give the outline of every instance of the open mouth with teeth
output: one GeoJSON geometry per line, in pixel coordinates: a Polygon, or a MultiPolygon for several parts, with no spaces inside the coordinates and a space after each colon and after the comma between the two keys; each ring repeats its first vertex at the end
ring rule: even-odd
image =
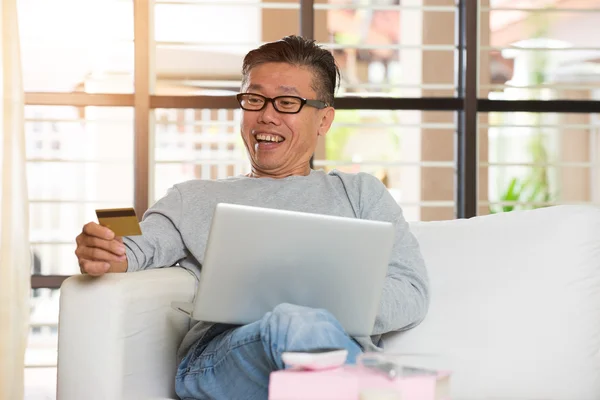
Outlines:
{"type": "Polygon", "coordinates": [[[282,144],[285,140],[285,138],[276,134],[259,133],[255,135],[255,139],[257,143],[255,145],[255,151],[274,151],[278,149],[282,144]]]}
{"type": "Polygon", "coordinates": [[[270,134],[256,134],[256,139],[258,143],[279,143],[284,141],[285,139],[282,137],[278,135],[270,134]]]}

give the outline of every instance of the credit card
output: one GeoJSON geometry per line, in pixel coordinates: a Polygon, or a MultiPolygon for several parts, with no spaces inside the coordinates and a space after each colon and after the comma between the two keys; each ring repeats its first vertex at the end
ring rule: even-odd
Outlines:
{"type": "Polygon", "coordinates": [[[134,208],[116,208],[114,209],[99,209],[95,211],[100,225],[109,228],[114,232],[116,236],[136,236],[142,234],[140,226],[134,208]]]}

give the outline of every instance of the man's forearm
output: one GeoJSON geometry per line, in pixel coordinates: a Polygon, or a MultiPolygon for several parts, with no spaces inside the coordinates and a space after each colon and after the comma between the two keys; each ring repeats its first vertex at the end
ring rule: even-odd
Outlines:
{"type": "Polygon", "coordinates": [[[381,302],[378,314],[376,318],[373,334],[383,334],[394,331],[403,331],[415,327],[423,320],[427,313],[429,303],[427,285],[417,280],[411,280],[408,278],[392,278],[388,277],[385,282],[381,296],[381,302]]]}

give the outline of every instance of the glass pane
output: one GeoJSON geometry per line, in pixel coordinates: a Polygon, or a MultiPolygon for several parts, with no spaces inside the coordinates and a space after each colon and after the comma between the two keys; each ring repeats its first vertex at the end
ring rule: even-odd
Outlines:
{"type": "Polygon", "coordinates": [[[501,99],[555,99],[588,100],[593,97],[593,88],[600,89],[600,47],[596,38],[600,21],[600,0],[589,0],[584,2],[573,2],[561,3],[554,1],[547,1],[540,5],[513,1],[492,2],[492,8],[483,10],[481,16],[481,53],[480,96],[484,97],[488,96],[501,99]]]}
{"type": "Polygon", "coordinates": [[[214,179],[243,174],[249,172],[249,164],[246,157],[246,151],[242,140],[239,134],[240,110],[178,109],[156,109],[155,114],[155,182],[154,201],[162,197],[173,184],[192,179],[214,179]]]}
{"type": "Polygon", "coordinates": [[[332,49],[342,73],[342,84],[338,96],[346,95],[404,97],[455,96],[455,73],[454,68],[456,7],[453,1],[436,1],[435,7],[419,7],[423,2],[417,4],[399,5],[397,1],[360,3],[351,1],[331,1],[327,4],[315,4],[315,20],[316,38],[326,43],[328,48],[332,49]],[[438,67],[445,64],[445,68],[438,67]],[[326,30],[320,26],[326,26],[326,30]]]}
{"type": "Polygon", "coordinates": [[[25,361],[26,367],[55,366],[57,359],[58,318],[60,293],[59,289],[32,289],[31,298],[30,330],[28,340],[28,347],[26,353],[25,361]]]}
{"type": "Polygon", "coordinates": [[[24,85],[25,91],[36,92],[52,92],[133,93],[133,2],[129,0],[52,0],[17,0],[18,8],[24,85]]]}
{"type": "Polygon", "coordinates": [[[25,399],[56,399],[56,374],[59,306],[60,289],[32,289],[30,301],[31,310],[30,317],[30,327],[25,358],[25,399]]]}
{"type": "Polygon", "coordinates": [[[239,0],[234,7],[229,4],[220,5],[218,1],[211,3],[155,4],[156,73],[157,79],[156,93],[167,95],[217,94],[239,91],[243,56],[250,50],[265,42],[279,39],[284,36],[299,33],[299,1],[275,1],[239,0]],[[223,23],[225,15],[227,23],[223,23]]]}
{"type": "MultiPolygon", "coordinates": [[[[33,256],[32,274],[53,275],[71,275],[79,273],[79,267],[74,252],[76,248],[75,237],[82,230],[80,225],[78,232],[71,236],[68,241],[61,241],[53,240],[43,241],[32,238],[31,245],[33,256]]],[[[86,222],[92,220],[87,218],[86,222]]]]}
{"type": "Polygon", "coordinates": [[[24,381],[25,379],[24,396],[25,400],[56,400],[57,368],[55,367],[36,367],[34,368],[25,368],[24,381]]]}
{"type": "Polygon", "coordinates": [[[488,113],[480,116],[480,139],[488,143],[487,151],[480,162],[487,172],[479,178],[488,181],[488,197],[482,200],[481,205],[486,207],[482,212],[493,212],[510,211],[514,209],[527,209],[556,204],[600,204],[600,114],[563,114],[505,113],[488,113]]]}
{"type": "Polygon", "coordinates": [[[368,172],[380,178],[386,185],[396,200],[403,206],[408,220],[429,220],[450,219],[454,217],[454,136],[455,128],[454,113],[436,112],[404,111],[340,110],[330,131],[326,137],[324,153],[319,155],[315,161],[315,167],[322,167],[329,170],[334,168],[346,172],[368,172]]]}
{"type": "Polygon", "coordinates": [[[30,233],[33,251],[36,256],[40,271],[44,274],[69,274],[79,271],[73,254],[75,237],[86,222],[96,220],[94,210],[98,208],[129,207],[133,205],[134,184],[133,171],[133,112],[132,108],[106,107],[73,107],[27,106],[25,110],[26,122],[25,126],[28,182],[30,202],[30,233]]]}

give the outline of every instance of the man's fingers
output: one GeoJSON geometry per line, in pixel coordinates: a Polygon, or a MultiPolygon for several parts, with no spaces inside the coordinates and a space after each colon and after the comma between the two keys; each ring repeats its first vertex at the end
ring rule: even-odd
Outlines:
{"type": "Polygon", "coordinates": [[[89,275],[98,276],[105,274],[110,268],[112,263],[116,265],[126,264],[127,262],[125,246],[121,237],[116,237],[113,231],[94,222],[90,222],[83,227],[82,232],[76,238],[77,247],[75,253],[78,259],[81,272],[89,275]]]}
{"type": "Polygon", "coordinates": [[[81,259],[107,262],[105,261],[121,262],[126,260],[125,254],[118,255],[110,251],[108,251],[98,247],[93,247],[85,246],[83,247],[79,247],[76,251],[77,256],[81,259]]]}
{"type": "Polygon", "coordinates": [[[102,226],[94,222],[90,222],[83,226],[83,233],[89,236],[100,238],[107,240],[114,240],[115,236],[114,232],[108,228],[102,226]]]}
{"type": "Polygon", "coordinates": [[[122,243],[116,240],[107,240],[95,237],[87,236],[81,240],[79,247],[85,248],[85,247],[102,249],[111,253],[118,256],[125,255],[126,252],[125,247],[122,243]]]}
{"type": "Polygon", "coordinates": [[[88,274],[94,276],[99,276],[104,274],[110,269],[110,264],[106,262],[100,261],[92,261],[84,259],[80,261],[80,269],[82,273],[88,274]]]}
{"type": "Polygon", "coordinates": [[[116,240],[111,240],[109,241],[98,238],[89,238],[87,245],[91,247],[95,247],[103,249],[108,251],[116,255],[120,256],[126,254],[126,250],[124,244],[116,240]]]}

